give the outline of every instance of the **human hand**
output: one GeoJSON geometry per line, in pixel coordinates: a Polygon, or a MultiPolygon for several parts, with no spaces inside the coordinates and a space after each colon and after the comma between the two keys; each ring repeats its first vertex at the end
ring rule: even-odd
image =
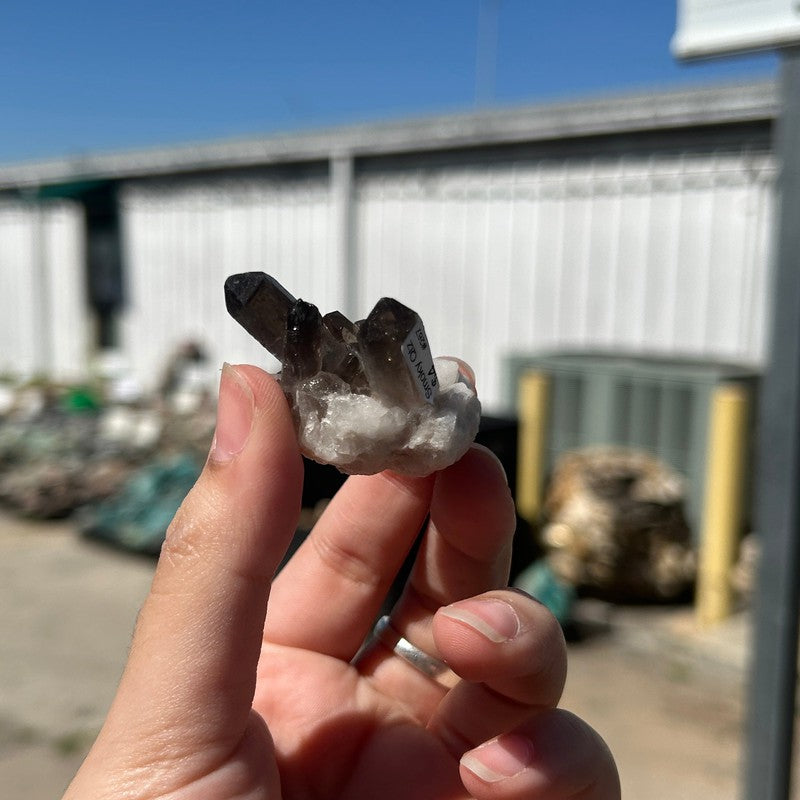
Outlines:
{"type": "Polygon", "coordinates": [[[506,588],[515,515],[502,467],[490,452],[476,445],[454,466],[428,478],[408,478],[389,473],[349,478],[304,543],[271,585],[270,581],[294,533],[300,507],[302,467],[289,410],[276,382],[256,367],[224,367],[216,433],[206,468],[170,526],[150,592],[139,616],[128,663],[104,727],[64,799],[293,800],[300,798],[454,800],[481,799],[616,800],[620,792],[614,761],[599,736],[577,717],[556,708],[566,675],[566,651],[558,624],[540,604],[506,588]],[[418,671],[383,641],[372,642],[354,662],[391,583],[429,514],[429,521],[409,582],[391,617],[392,629],[422,651],[444,661],[460,678],[451,689],[418,671]]]}

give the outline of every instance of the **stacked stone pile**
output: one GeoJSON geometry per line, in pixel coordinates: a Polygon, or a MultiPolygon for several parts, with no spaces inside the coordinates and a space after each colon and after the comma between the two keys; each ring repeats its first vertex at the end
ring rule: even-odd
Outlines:
{"type": "Polygon", "coordinates": [[[64,517],[75,511],[116,495],[135,473],[157,463],[179,458],[202,464],[213,436],[215,410],[206,393],[198,394],[194,402],[187,402],[185,391],[176,398],[160,395],[138,398],[133,402],[121,402],[111,398],[101,387],[68,387],[40,381],[18,386],[5,382],[0,393],[0,503],[17,513],[38,518],[64,517]]]}
{"type": "Polygon", "coordinates": [[[579,589],[620,600],[668,600],[684,596],[694,583],[696,562],[691,533],[684,512],[684,481],[676,471],[642,451],[610,447],[596,447],[565,454],[556,464],[546,497],[543,541],[548,550],[547,563],[559,579],[579,589]]]}

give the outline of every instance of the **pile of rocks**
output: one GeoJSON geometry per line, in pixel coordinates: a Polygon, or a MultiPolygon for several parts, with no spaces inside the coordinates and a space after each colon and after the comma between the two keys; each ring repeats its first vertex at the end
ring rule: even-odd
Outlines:
{"type": "Polygon", "coordinates": [[[215,409],[206,395],[193,404],[171,402],[171,398],[159,394],[129,402],[116,401],[96,387],[68,386],[40,381],[16,386],[6,382],[2,387],[0,407],[0,503],[23,515],[40,518],[65,517],[80,508],[116,494],[135,472],[159,460],[182,456],[202,463],[209,448],[215,422],[215,409]]]}
{"type": "Polygon", "coordinates": [[[564,454],[556,464],[545,499],[542,539],[548,550],[547,561],[554,573],[563,581],[577,588],[617,600],[665,600],[678,598],[690,590],[695,579],[696,562],[691,533],[684,511],[684,481],[680,474],[643,451],[613,447],[596,447],[564,454]]]}

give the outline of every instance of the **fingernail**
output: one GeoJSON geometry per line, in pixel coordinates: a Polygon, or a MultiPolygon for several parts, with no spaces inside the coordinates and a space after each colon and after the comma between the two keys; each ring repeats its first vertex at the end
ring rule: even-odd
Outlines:
{"type": "Polygon", "coordinates": [[[254,412],[254,397],[248,382],[234,367],[226,363],[222,370],[217,411],[216,429],[209,458],[217,463],[223,464],[231,461],[244,447],[252,427],[254,412]]]}
{"type": "Polygon", "coordinates": [[[506,734],[464,754],[461,759],[461,765],[472,772],[479,778],[485,782],[494,783],[517,775],[530,765],[533,759],[533,745],[528,739],[518,734],[506,734]]]}
{"type": "Polygon", "coordinates": [[[516,636],[519,630],[519,619],[515,610],[510,604],[500,600],[487,599],[463,601],[440,609],[439,613],[445,616],[458,621],[470,627],[491,641],[498,643],[510,640],[516,636]]]}

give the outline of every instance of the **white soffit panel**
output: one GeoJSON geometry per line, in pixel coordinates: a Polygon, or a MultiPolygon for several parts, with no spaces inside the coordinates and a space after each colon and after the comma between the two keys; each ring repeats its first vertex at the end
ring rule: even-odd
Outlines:
{"type": "Polygon", "coordinates": [[[688,59],[769,49],[800,44],[800,0],[677,0],[677,30],[671,42],[672,53],[678,58],[688,59]]]}

